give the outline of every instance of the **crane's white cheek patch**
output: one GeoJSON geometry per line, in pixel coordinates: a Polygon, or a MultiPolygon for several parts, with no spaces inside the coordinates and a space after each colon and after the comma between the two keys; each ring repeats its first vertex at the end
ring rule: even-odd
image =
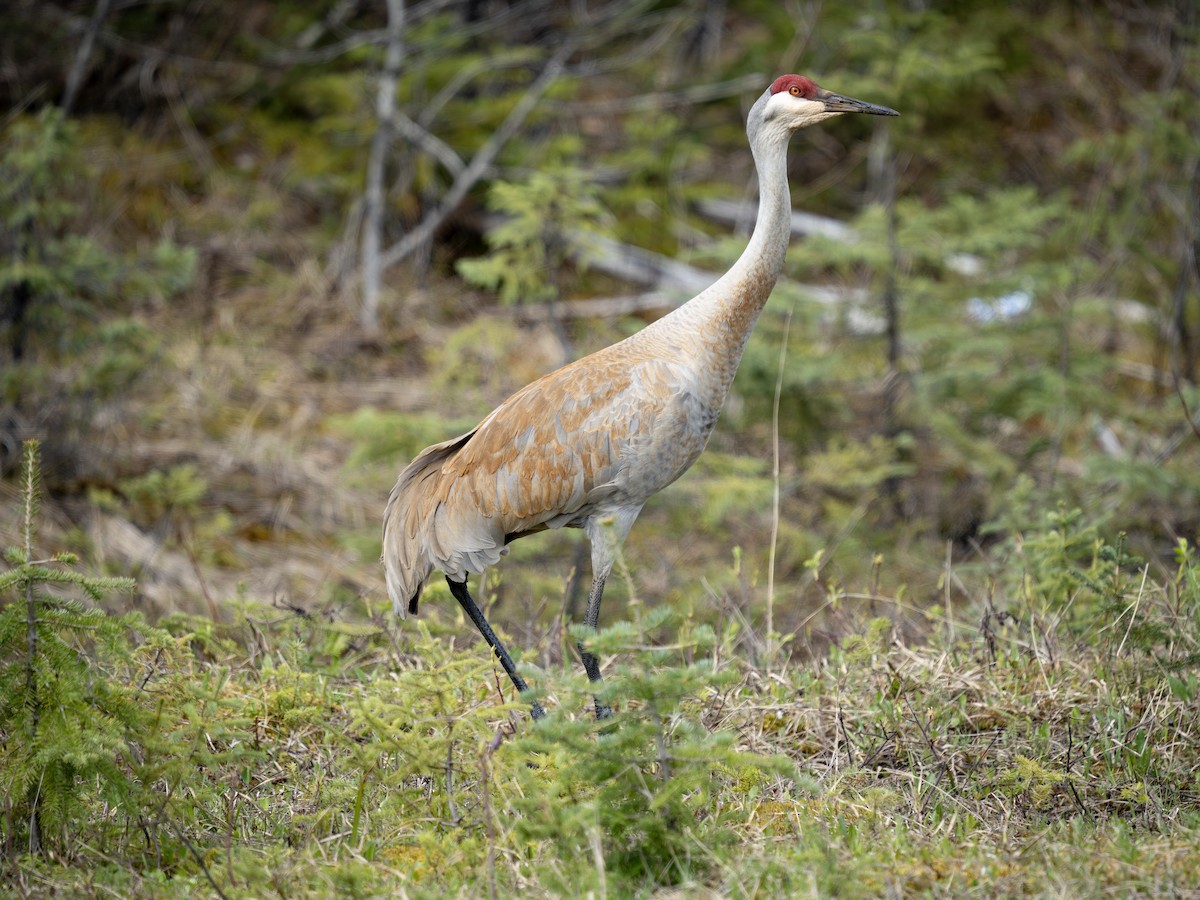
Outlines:
{"type": "Polygon", "coordinates": [[[794,97],[786,93],[781,93],[774,96],[769,103],[765,112],[764,119],[769,120],[781,117],[786,124],[810,123],[830,116],[823,102],[794,97]]]}

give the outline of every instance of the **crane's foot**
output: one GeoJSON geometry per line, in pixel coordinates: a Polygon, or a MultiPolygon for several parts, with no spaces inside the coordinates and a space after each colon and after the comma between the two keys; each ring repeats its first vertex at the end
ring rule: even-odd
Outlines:
{"type": "Polygon", "coordinates": [[[597,696],[594,699],[596,717],[597,721],[602,721],[611,718],[613,714],[611,706],[602,702],[597,696]]]}

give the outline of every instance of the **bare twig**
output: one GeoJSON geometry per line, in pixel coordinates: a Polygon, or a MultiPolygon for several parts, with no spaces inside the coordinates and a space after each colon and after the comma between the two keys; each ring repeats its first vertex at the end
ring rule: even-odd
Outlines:
{"type": "Polygon", "coordinates": [[[163,651],[161,647],[156,652],[153,660],[147,668],[146,674],[138,686],[136,693],[140,693],[145,690],[146,686],[155,674],[158,665],[161,660],[163,651]]]}
{"type": "Polygon", "coordinates": [[[385,270],[401,262],[425,243],[493,164],[500,152],[521,127],[542,97],[562,73],[568,59],[578,45],[575,38],[567,38],[560,44],[539,74],[491,137],[484,144],[456,178],[439,205],[400,241],[382,253],[380,259],[381,270],[385,270]]]}
{"type": "Polygon", "coordinates": [[[1143,569],[1141,584],[1139,588],[1137,596],[1130,608],[1130,619],[1126,630],[1118,647],[1115,655],[1119,658],[1134,626],[1142,599],[1145,593],[1146,584],[1149,570],[1149,563],[1143,569]]]}
{"type": "Polygon", "coordinates": [[[455,150],[420,124],[406,116],[403,112],[396,110],[392,115],[391,126],[397,134],[405,138],[436,159],[452,176],[458,176],[467,166],[455,150]]]}
{"type": "Polygon", "coordinates": [[[488,844],[487,863],[490,897],[494,900],[497,896],[496,873],[496,833],[490,798],[491,772],[489,764],[492,757],[504,740],[505,733],[502,727],[497,729],[493,738],[484,748],[479,755],[480,773],[480,784],[482,796],[482,815],[484,819],[488,844]]]}
{"type": "MultiPolygon", "coordinates": [[[[744,94],[748,90],[762,90],[764,75],[755,73],[726,81],[692,84],[678,90],[656,92],[634,96],[585,102],[580,105],[580,112],[590,115],[609,115],[648,110],[660,111],[674,107],[689,106],[744,94]]],[[[644,54],[647,48],[638,48],[638,52],[644,54]]]]}
{"type": "Polygon", "coordinates": [[[1173,367],[1172,372],[1174,389],[1183,411],[1187,423],[1190,427],[1193,434],[1200,440],[1200,426],[1197,421],[1190,408],[1183,390],[1177,367],[1173,367]]]}
{"type": "MultiPolygon", "coordinates": [[[[39,650],[38,608],[34,577],[27,577],[24,582],[27,620],[27,653],[25,703],[29,706],[30,718],[29,739],[36,744],[39,726],[41,705],[37,684],[37,662],[39,650]]],[[[38,474],[38,441],[30,440],[25,443],[24,483],[22,487],[24,496],[23,522],[24,558],[26,566],[33,560],[33,541],[37,508],[38,474]]],[[[29,849],[31,853],[40,853],[42,848],[41,827],[40,786],[38,791],[34,793],[29,814],[29,849]]]]}
{"type": "Polygon", "coordinates": [[[332,30],[339,29],[350,16],[356,11],[360,0],[339,0],[323,19],[313,23],[298,36],[295,41],[295,46],[303,51],[313,47],[326,34],[332,30]]]}
{"type": "Polygon", "coordinates": [[[851,751],[858,749],[856,744],[852,741],[848,733],[845,722],[844,711],[839,703],[837,711],[837,717],[838,725],[847,749],[847,763],[852,766],[854,762],[851,751]]]}
{"type": "MultiPolygon", "coordinates": [[[[454,788],[453,777],[454,771],[453,756],[456,740],[448,739],[447,744],[445,768],[446,778],[446,790],[447,805],[451,819],[451,825],[456,828],[459,824],[460,818],[454,798],[454,788]]],[[[449,731],[453,731],[453,720],[451,720],[449,731]]]]}
{"type": "Polygon", "coordinates": [[[76,100],[98,35],[111,7],[111,0],[97,0],[96,6],[67,76],[65,89],[61,107],[65,116],[70,115],[76,100]]]}
{"type": "Polygon", "coordinates": [[[201,870],[218,898],[225,900],[226,896],[213,877],[203,857],[192,842],[187,836],[166,813],[165,804],[161,802],[158,805],[158,819],[160,824],[165,823],[174,833],[187,850],[201,870]]]}

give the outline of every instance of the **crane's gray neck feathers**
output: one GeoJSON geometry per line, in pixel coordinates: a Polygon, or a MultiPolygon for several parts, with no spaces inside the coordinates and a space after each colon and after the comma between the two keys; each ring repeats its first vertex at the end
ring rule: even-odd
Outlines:
{"type": "Polygon", "coordinates": [[[667,332],[688,337],[690,345],[683,349],[694,356],[708,378],[712,379],[722,401],[738,366],[750,333],[782,270],[790,235],[791,204],[787,176],[787,148],[791,130],[764,118],[763,110],[770,95],[768,91],[754,104],[748,117],[747,130],[759,180],[759,204],[755,226],[747,247],[732,267],[708,289],[642,332],[667,332]]]}

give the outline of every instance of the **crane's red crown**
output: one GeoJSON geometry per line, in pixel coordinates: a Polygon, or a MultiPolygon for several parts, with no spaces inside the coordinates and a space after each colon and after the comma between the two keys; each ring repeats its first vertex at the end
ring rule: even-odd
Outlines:
{"type": "Polygon", "coordinates": [[[772,95],[787,91],[795,96],[810,100],[816,100],[819,86],[812,80],[806,77],[792,74],[780,76],[771,84],[770,91],[772,95]]]}

